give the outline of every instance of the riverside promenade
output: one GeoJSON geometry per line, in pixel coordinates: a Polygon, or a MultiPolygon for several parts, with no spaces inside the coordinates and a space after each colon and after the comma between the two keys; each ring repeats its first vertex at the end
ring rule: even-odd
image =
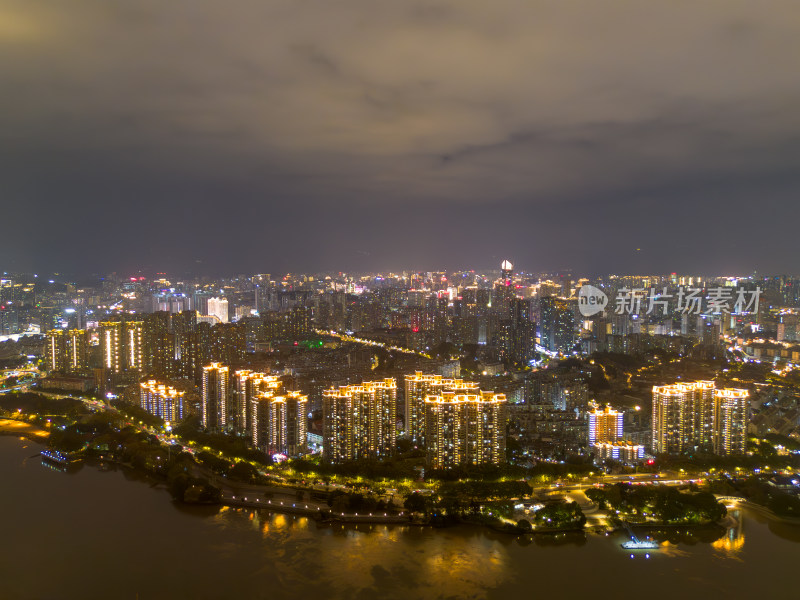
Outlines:
{"type": "Polygon", "coordinates": [[[263,489],[257,489],[261,486],[248,486],[247,490],[237,489],[227,486],[222,491],[221,501],[223,505],[246,508],[263,509],[279,512],[302,515],[319,520],[324,520],[354,523],[408,524],[410,520],[410,514],[406,511],[395,513],[380,511],[357,513],[337,512],[332,510],[327,504],[310,500],[299,500],[286,493],[277,493],[263,489]]]}

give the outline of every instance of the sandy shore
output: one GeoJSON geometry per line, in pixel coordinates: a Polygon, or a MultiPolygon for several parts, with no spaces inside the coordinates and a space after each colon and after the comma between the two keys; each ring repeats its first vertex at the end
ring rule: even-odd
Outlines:
{"type": "Polygon", "coordinates": [[[23,420],[0,418],[0,435],[11,435],[20,437],[24,437],[31,440],[43,443],[47,441],[49,435],[48,431],[23,420]]]}

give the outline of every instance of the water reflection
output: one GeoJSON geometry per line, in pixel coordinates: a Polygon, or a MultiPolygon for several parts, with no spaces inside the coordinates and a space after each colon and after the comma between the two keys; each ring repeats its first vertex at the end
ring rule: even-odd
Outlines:
{"type": "Polygon", "coordinates": [[[718,597],[723,591],[741,598],[785,590],[794,583],[793,568],[800,555],[800,528],[764,519],[749,510],[733,507],[725,527],[640,529],[635,533],[655,538],[663,545],[647,561],[643,552],[633,559],[619,546],[627,534],[603,535],[578,533],[514,536],[474,527],[456,527],[438,530],[407,525],[321,523],[304,516],[257,510],[175,504],[162,484],[117,466],[104,473],[88,464],[76,479],[59,476],[31,458],[33,448],[22,448],[15,438],[0,441],[0,512],[16,515],[2,524],[6,548],[4,570],[17,576],[5,579],[2,598],[128,598],[169,599],[191,597],[209,600],[238,597],[275,600],[305,596],[331,598],[468,598],[485,599],[539,596],[560,598],[568,588],[570,597],[595,596],[598,589],[612,589],[623,580],[633,589],[649,589],[653,597],[718,597]],[[40,562],[47,561],[53,576],[40,577],[40,562]],[[575,576],[585,565],[592,565],[592,577],[575,576]],[[139,557],[152,556],[145,567],[139,557]],[[87,590],[84,582],[90,579],[95,587],[87,590]],[[42,558],[31,562],[33,552],[42,558]],[[770,577],[753,577],[769,571],[770,577]]]}
{"type": "Polygon", "coordinates": [[[745,543],[743,511],[740,509],[729,509],[724,525],[726,528],[725,534],[712,543],[712,547],[716,550],[723,552],[727,557],[736,557],[741,551],[745,543]]]}

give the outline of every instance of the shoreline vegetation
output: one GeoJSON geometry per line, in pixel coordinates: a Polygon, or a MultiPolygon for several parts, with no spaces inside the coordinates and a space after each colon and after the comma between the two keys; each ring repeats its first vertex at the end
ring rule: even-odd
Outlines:
{"type": "Polygon", "coordinates": [[[629,484],[618,484],[586,490],[585,495],[601,509],[608,509],[610,522],[628,523],[633,526],[677,526],[706,525],[719,522],[727,516],[727,510],[710,491],[681,491],[675,487],[661,486],[633,486],[629,484]]]}
{"type": "MultiPolygon", "coordinates": [[[[435,473],[426,489],[413,490],[413,479],[391,480],[385,476],[406,466],[372,464],[365,474],[351,465],[318,465],[306,459],[291,461],[279,471],[283,479],[255,467],[270,459],[241,445],[239,440],[222,440],[230,451],[227,455],[209,445],[219,437],[197,431],[188,423],[175,428],[183,442],[192,446],[191,453],[150,432],[160,424],[152,415],[140,415],[137,407],[124,406],[108,409],[92,409],[78,399],[53,399],[33,393],[12,393],[0,397],[0,434],[21,436],[82,458],[121,465],[161,481],[175,501],[190,504],[222,505],[300,514],[325,522],[405,524],[438,527],[470,523],[513,535],[584,532],[587,520],[579,504],[540,496],[544,506],[522,519],[514,520],[514,503],[537,495],[528,482],[509,475],[514,468],[435,473]]],[[[725,519],[725,509],[710,491],[690,490],[684,493],[672,487],[619,485],[590,488],[584,493],[599,509],[608,511],[608,526],[599,527],[603,531],[624,528],[624,521],[635,527],[694,526],[705,527],[725,519]]],[[[754,504],[783,521],[782,515],[767,506],[754,504]]]]}

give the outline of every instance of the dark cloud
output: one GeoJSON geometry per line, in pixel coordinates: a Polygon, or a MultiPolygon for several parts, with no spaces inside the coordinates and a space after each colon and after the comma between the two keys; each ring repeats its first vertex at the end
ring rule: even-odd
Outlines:
{"type": "Polygon", "coordinates": [[[80,0],[68,3],[7,0],[0,4],[0,178],[3,183],[3,241],[0,257],[3,268],[72,269],[192,268],[198,264],[215,271],[413,268],[449,268],[493,265],[497,256],[512,256],[519,268],[712,272],[716,269],[794,272],[792,223],[800,216],[796,195],[800,178],[800,80],[796,76],[800,26],[791,2],[514,2],[256,2],[140,2],[125,4],[80,0]]]}

